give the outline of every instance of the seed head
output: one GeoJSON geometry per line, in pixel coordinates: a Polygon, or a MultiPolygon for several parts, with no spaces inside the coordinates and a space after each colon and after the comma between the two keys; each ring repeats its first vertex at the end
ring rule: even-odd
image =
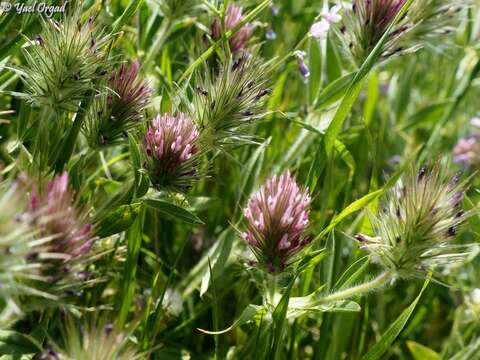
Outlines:
{"type": "Polygon", "coordinates": [[[137,61],[129,67],[122,65],[112,75],[108,83],[109,92],[105,94],[101,94],[97,97],[91,110],[84,128],[87,138],[92,147],[120,144],[124,142],[125,134],[129,131],[137,127],[143,117],[144,110],[148,103],[150,98],[151,90],[145,81],[138,77],[140,65],[137,61]]]}
{"type": "MultiPolygon", "coordinates": [[[[445,34],[451,31],[451,22],[455,20],[457,11],[452,10],[465,6],[451,0],[427,0],[423,1],[414,1],[407,12],[391,30],[382,50],[382,58],[385,59],[394,56],[416,51],[427,43],[432,44],[436,36],[445,34]]],[[[338,34],[343,40],[354,61],[358,64],[363,63],[393,22],[395,18],[405,4],[407,0],[354,0],[351,8],[347,9],[338,34]]]]}
{"type": "Polygon", "coordinates": [[[254,56],[245,54],[235,60],[231,59],[222,64],[219,71],[211,70],[204,71],[197,82],[199,86],[194,97],[193,112],[198,120],[199,126],[202,131],[202,139],[210,146],[224,149],[232,145],[239,145],[253,142],[254,138],[246,132],[250,125],[263,116],[263,107],[270,90],[267,86],[268,79],[270,72],[270,63],[263,63],[254,56]]]}
{"type": "Polygon", "coordinates": [[[168,189],[176,191],[183,191],[187,190],[198,176],[198,171],[197,167],[200,153],[200,147],[198,143],[199,132],[193,122],[182,112],[175,116],[169,114],[157,115],[148,128],[144,137],[144,150],[147,169],[151,180],[154,186],[158,189],[168,189]]]}
{"type": "Polygon", "coordinates": [[[375,236],[369,236],[357,233],[356,238],[371,254],[373,261],[394,272],[400,277],[422,276],[431,265],[440,265],[461,260],[467,253],[461,251],[459,246],[451,244],[457,233],[458,228],[470,215],[461,208],[461,201],[466,190],[466,183],[459,183],[459,176],[449,178],[446,166],[438,162],[430,166],[423,167],[417,172],[413,171],[388,194],[383,210],[371,218],[375,236]]]}
{"type": "MultiPolygon", "coordinates": [[[[246,48],[247,44],[256,27],[250,24],[246,24],[235,33],[229,40],[230,46],[232,53],[238,53],[246,48]]],[[[242,12],[242,8],[232,3],[228,7],[225,16],[225,26],[227,30],[231,30],[235,28],[243,19],[242,12]]],[[[219,40],[222,36],[220,19],[216,18],[211,26],[211,35],[214,40],[219,40]]]]}
{"type": "Polygon", "coordinates": [[[27,65],[21,69],[21,75],[25,83],[26,91],[25,97],[30,103],[40,106],[47,106],[58,111],[68,111],[75,112],[79,110],[79,105],[89,91],[93,90],[98,79],[102,77],[107,67],[105,46],[109,38],[102,35],[100,31],[93,25],[93,18],[81,25],[79,13],[69,17],[65,17],[62,23],[58,23],[53,20],[46,20],[42,22],[42,33],[37,37],[37,41],[32,40],[31,45],[23,49],[27,65]]]}
{"type": "Polygon", "coordinates": [[[307,190],[299,187],[288,171],[280,176],[273,176],[249,199],[248,206],[244,209],[245,223],[245,230],[241,235],[251,248],[261,266],[272,272],[282,272],[292,261],[293,257],[309,243],[310,239],[305,235],[309,220],[309,208],[311,200],[307,190]]]}
{"type": "Polygon", "coordinates": [[[90,321],[78,327],[70,317],[66,317],[64,326],[61,330],[62,339],[61,340],[62,344],[54,344],[46,349],[39,357],[40,360],[94,359],[113,360],[125,360],[136,359],[140,357],[140,353],[133,344],[129,342],[128,337],[117,329],[113,324],[107,323],[103,320],[90,321]]]}

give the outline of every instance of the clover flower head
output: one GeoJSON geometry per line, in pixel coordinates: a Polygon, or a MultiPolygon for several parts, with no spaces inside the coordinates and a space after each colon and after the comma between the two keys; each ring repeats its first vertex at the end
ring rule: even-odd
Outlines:
{"type": "Polygon", "coordinates": [[[139,71],[140,65],[137,60],[128,67],[122,63],[119,69],[112,74],[109,80],[108,85],[109,90],[107,94],[99,94],[96,99],[89,114],[87,121],[84,127],[87,139],[92,147],[111,145],[115,145],[124,142],[127,132],[139,126],[140,121],[143,117],[144,111],[149,102],[152,90],[144,80],[139,77],[139,71]]]}
{"type": "Polygon", "coordinates": [[[467,219],[470,214],[462,209],[461,202],[466,190],[466,182],[459,182],[459,176],[449,177],[447,167],[438,162],[426,167],[422,167],[417,174],[413,171],[388,194],[383,210],[371,217],[374,233],[373,237],[357,233],[356,238],[364,249],[370,252],[373,260],[403,278],[416,277],[422,277],[432,265],[444,265],[460,261],[468,254],[469,245],[461,246],[452,244],[452,240],[456,237],[459,226],[467,219]]]}
{"type": "Polygon", "coordinates": [[[255,193],[251,196],[244,211],[245,223],[245,231],[240,235],[251,248],[261,266],[272,272],[280,272],[290,265],[295,255],[310,243],[310,238],[305,235],[309,222],[309,209],[311,200],[307,190],[300,188],[291,174],[288,171],[279,176],[275,175],[271,178],[255,193]]]}
{"type": "MultiPolygon", "coordinates": [[[[255,26],[251,24],[246,24],[241,28],[231,37],[229,41],[231,50],[234,54],[239,52],[245,49],[255,29],[255,26]]],[[[225,18],[225,26],[227,30],[232,30],[242,21],[243,17],[242,12],[242,8],[232,3],[228,7],[226,11],[225,18]]],[[[217,40],[222,37],[220,19],[216,18],[211,26],[211,34],[213,39],[217,40]]]]}
{"type": "Polygon", "coordinates": [[[32,191],[31,202],[31,210],[36,223],[40,230],[41,235],[53,238],[47,243],[45,251],[60,255],[66,260],[87,254],[90,250],[93,244],[94,240],[92,236],[92,224],[86,221],[86,214],[75,205],[73,193],[69,190],[69,177],[67,171],[62,174],[57,176],[49,183],[45,194],[39,195],[37,191],[32,191]]]}
{"type": "Polygon", "coordinates": [[[165,188],[180,191],[184,191],[190,187],[192,182],[198,175],[197,165],[198,156],[200,152],[200,146],[198,142],[199,132],[193,122],[182,112],[175,116],[169,114],[157,115],[148,128],[144,137],[144,150],[146,161],[146,167],[149,173],[150,178],[154,186],[159,189],[165,188]]]}

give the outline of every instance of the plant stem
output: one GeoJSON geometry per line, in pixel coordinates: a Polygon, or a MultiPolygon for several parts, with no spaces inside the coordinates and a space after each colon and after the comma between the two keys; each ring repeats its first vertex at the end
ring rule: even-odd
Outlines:
{"type": "Polygon", "coordinates": [[[337,291],[320,299],[319,302],[323,303],[344,300],[351,298],[355,296],[359,296],[369,292],[377,289],[383,286],[387,283],[393,278],[393,274],[389,271],[385,271],[375,278],[365,283],[352,287],[337,291]]]}

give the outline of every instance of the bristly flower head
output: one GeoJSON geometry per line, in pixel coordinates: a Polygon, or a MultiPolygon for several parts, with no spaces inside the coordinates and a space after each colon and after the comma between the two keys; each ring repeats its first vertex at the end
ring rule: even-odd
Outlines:
{"type": "Polygon", "coordinates": [[[0,285],[0,296],[4,299],[10,299],[20,295],[44,295],[33,286],[35,282],[41,278],[40,274],[42,266],[38,261],[27,261],[35,240],[34,236],[35,232],[31,225],[31,219],[24,215],[28,205],[28,203],[24,188],[20,180],[14,182],[6,181],[0,184],[0,285]]]}
{"type": "Polygon", "coordinates": [[[63,174],[55,177],[48,185],[45,193],[41,195],[34,191],[31,198],[31,209],[35,223],[39,229],[40,234],[45,237],[50,237],[51,241],[47,242],[43,251],[50,254],[55,258],[61,259],[67,261],[73,258],[83,256],[89,252],[93,244],[92,229],[92,225],[86,221],[86,214],[77,208],[75,203],[73,194],[69,188],[69,179],[68,175],[65,171],[63,174]]]}
{"type": "MultiPolygon", "coordinates": [[[[404,53],[413,52],[422,47],[427,43],[431,43],[435,35],[445,34],[452,30],[450,25],[455,13],[464,6],[456,1],[448,0],[425,0],[423,1],[414,1],[406,13],[392,29],[381,53],[383,59],[396,55],[400,55],[404,53]]],[[[354,0],[351,8],[346,10],[340,30],[340,36],[344,41],[353,59],[357,64],[361,64],[367,57],[390,27],[406,2],[406,0],[354,0]]]]}
{"type": "Polygon", "coordinates": [[[81,102],[89,92],[93,91],[96,81],[106,73],[107,69],[105,46],[109,38],[103,36],[94,25],[92,17],[82,25],[79,14],[69,17],[65,17],[61,25],[53,20],[43,21],[42,32],[24,51],[27,64],[22,68],[20,73],[25,83],[27,91],[26,97],[28,101],[35,105],[46,106],[59,111],[77,111],[81,102]]]}
{"type": "Polygon", "coordinates": [[[68,360],[79,359],[92,360],[96,359],[109,360],[133,360],[143,358],[140,353],[132,343],[129,343],[127,336],[119,331],[113,324],[106,324],[102,321],[92,322],[80,327],[75,324],[71,318],[67,318],[65,327],[62,331],[63,335],[62,346],[55,344],[47,349],[39,358],[41,360],[68,360]]]}
{"type": "Polygon", "coordinates": [[[256,120],[263,116],[263,106],[266,98],[270,91],[267,85],[271,67],[270,63],[263,63],[256,57],[245,54],[236,60],[226,61],[218,72],[214,70],[208,70],[203,73],[204,78],[197,81],[199,85],[196,90],[194,98],[194,113],[202,133],[202,139],[210,146],[224,148],[233,145],[239,145],[252,142],[254,138],[247,133],[248,127],[256,120]]]}
{"type": "Polygon", "coordinates": [[[356,235],[356,239],[371,253],[372,260],[394,273],[401,278],[422,277],[431,266],[440,265],[456,262],[469,255],[469,246],[463,246],[451,244],[457,233],[458,228],[467,218],[470,214],[462,209],[461,202],[467,187],[465,182],[459,183],[459,176],[449,177],[447,167],[438,162],[430,166],[421,168],[419,172],[412,171],[407,177],[388,194],[384,208],[378,215],[371,217],[374,233],[373,237],[360,234],[356,235]]]}
{"type": "Polygon", "coordinates": [[[476,168],[480,166],[480,135],[474,135],[469,137],[460,139],[455,146],[453,151],[454,161],[463,165],[468,168],[476,168]]]}
{"type": "Polygon", "coordinates": [[[246,230],[240,235],[248,244],[255,255],[260,265],[271,272],[281,272],[288,267],[297,253],[310,243],[310,239],[306,234],[309,221],[309,209],[311,200],[307,189],[301,189],[288,171],[280,176],[273,176],[255,193],[251,197],[244,211],[246,230]]]}
{"type": "Polygon", "coordinates": [[[99,94],[90,112],[84,128],[87,138],[92,147],[110,145],[115,145],[123,142],[127,132],[137,127],[144,114],[144,110],[148,104],[150,98],[151,90],[145,81],[138,76],[140,66],[139,62],[135,62],[129,67],[122,64],[119,69],[112,74],[108,84],[109,90],[107,94],[99,94]]]}
{"type": "MultiPolygon", "coordinates": [[[[255,25],[247,24],[241,28],[230,38],[229,42],[232,53],[238,53],[246,48],[247,44],[255,29],[255,25]]],[[[235,5],[236,4],[230,3],[226,11],[225,20],[225,24],[226,30],[232,30],[241,22],[243,18],[242,13],[242,8],[235,5]]],[[[214,40],[218,40],[222,37],[221,26],[221,19],[216,18],[211,26],[211,35],[214,40]]]]}
{"type": "Polygon", "coordinates": [[[200,146],[198,142],[199,132],[193,122],[184,113],[180,113],[175,116],[169,114],[159,115],[156,116],[147,130],[144,137],[144,151],[145,165],[152,183],[158,189],[167,189],[177,191],[183,191],[187,190],[198,176],[198,163],[200,152],[200,146]]]}

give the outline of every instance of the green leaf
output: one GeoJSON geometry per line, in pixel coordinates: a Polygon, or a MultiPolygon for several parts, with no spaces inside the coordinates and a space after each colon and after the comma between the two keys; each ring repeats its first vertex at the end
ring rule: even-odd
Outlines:
{"type": "Polygon", "coordinates": [[[218,331],[210,331],[198,328],[197,329],[202,332],[206,334],[213,335],[218,335],[226,333],[238,327],[250,322],[254,322],[258,324],[266,312],[266,309],[262,306],[257,305],[249,304],[243,311],[239,318],[230,326],[228,328],[218,331]]]}
{"type": "Polygon", "coordinates": [[[120,206],[116,209],[111,212],[109,212],[107,216],[101,220],[95,226],[95,235],[101,237],[105,237],[122,232],[126,230],[132,225],[140,211],[142,207],[142,203],[137,203],[129,205],[124,205],[120,206]]]}
{"type": "Polygon", "coordinates": [[[314,104],[314,108],[317,110],[319,109],[323,109],[333,104],[342,98],[345,94],[348,87],[351,83],[355,76],[357,72],[351,72],[335,80],[326,86],[318,95],[317,100],[314,104]]]}
{"type": "Polygon", "coordinates": [[[113,23],[112,28],[112,33],[115,33],[121,30],[121,28],[131,20],[142,4],[144,0],[131,0],[120,17],[113,23]]]}
{"type": "Polygon", "coordinates": [[[0,330],[0,354],[5,355],[19,355],[37,353],[42,350],[41,344],[40,346],[35,339],[27,335],[19,333],[15,331],[7,330],[0,330]]]}
{"type": "Polygon", "coordinates": [[[336,139],[342,128],[343,124],[351,110],[359,95],[368,74],[376,63],[382,52],[384,44],[387,41],[391,31],[395,25],[405,14],[413,2],[413,0],[408,0],[397,14],[395,18],[375,47],[369,55],[355,76],[346,92],[336,113],[325,134],[325,145],[326,153],[330,156],[336,139]]]}
{"type": "Polygon", "coordinates": [[[134,169],[137,170],[141,168],[141,158],[137,142],[135,138],[132,134],[128,134],[130,156],[134,169]]]}
{"type": "Polygon", "coordinates": [[[422,108],[410,116],[406,123],[400,126],[398,130],[403,131],[410,129],[415,128],[426,123],[435,121],[441,116],[445,109],[447,105],[451,104],[453,100],[445,100],[434,103],[422,108]]]}
{"type": "Polygon", "coordinates": [[[202,297],[208,289],[211,282],[223,274],[229,257],[232,252],[233,244],[236,237],[236,234],[230,226],[229,228],[222,232],[217,241],[220,244],[219,251],[215,252],[212,258],[208,258],[210,266],[210,261],[212,261],[213,267],[213,271],[206,272],[202,278],[200,289],[200,296],[202,297]],[[211,277],[213,274],[213,278],[211,277]]]}
{"type": "Polygon", "coordinates": [[[323,237],[326,234],[335,228],[337,224],[341,222],[345,218],[354,213],[365,208],[369,203],[376,199],[384,193],[384,189],[380,189],[370,193],[355,201],[346,207],[341,213],[334,217],[328,226],[322,231],[318,237],[319,238],[323,237]]]}
{"type": "Polygon", "coordinates": [[[291,279],[289,284],[272,314],[273,326],[273,340],[269,359],[274,359],[276,360],[279,356],[280,350],[283,344],[283,337],[289,305],[290,295],[296,276],[291,279]]]}
{"type": "Polygon", "coordinates": [[[197,225],[201,225],[205,223],[197,217],[194,213],[184,208],[164,200],[148,198],[143,200],[143,201],[147,206],[156,210],[162,214],[174,219],[190,224],[197,225]]]}
{"type": "Polygon", "coordinates": [[[302,256],[301,259],[298,264],[296,269],[297,273],[300,273],[305,270],[309,268],[314,267],[317,265],[326,257],[327,253],[324,249],[320,249],[318,250],[312,251],[302,256]]]}
{"type": "Polygon", "coordinates": [[[391,324],[380,340],[368,351],[366,355],[362,357],[362,360],[376,360],[381,358],[390,348],[392,344],[401,332],[407,323],[409,319],[416,307],[424,291],[428,285],[430,281],[430,276],[425,281],[421,290],[419,294],[408,308],[404,310],[400,316],[391,324]]]}
{"type": "Polygon", "coordinates": [[[378,100],[379,94],[379,81],[377,72],[372,72],[369,80],[368,87],[367,97],[364,106],[364,120],[366,125],[369,126],[373,118],[378,100]]]}
{"type": "Polygon", "coordinates": [[[346,300],[335,301],[330,303],[321,304],[315,301],[315,299],[309,295],[310,296],[290,298],[291,302],[290,300],[287,316],[288,319],[295,319],[301,316],[312,314],[329,312],[342,313],[346,313],[359,312],[361,309],[360,305],[354,301],[346,300]]]}
{"type": "Polygon", "coordinates": [[[415,360],[441,360],[441,358],[439,354],[433,350],[425,346],[413,341],[407,341],[406,343],[409,350],[414,359],[415,360]]]}
{"type": "Polygon", "coordinates": [[[136,218],[135,222],[128,232],[126,237],[127,239],[127,257],[124,268],[123,277],[123,284],[119,298],[119,311],[117,321],[118,326],[121,327],[125,324],[132,304],[135,293],[136,281],[136,276],[138,264],[138,259],[140,251],[143,235],[144,217],[145,211],[142,211],[140,215],[136,218]]]}

